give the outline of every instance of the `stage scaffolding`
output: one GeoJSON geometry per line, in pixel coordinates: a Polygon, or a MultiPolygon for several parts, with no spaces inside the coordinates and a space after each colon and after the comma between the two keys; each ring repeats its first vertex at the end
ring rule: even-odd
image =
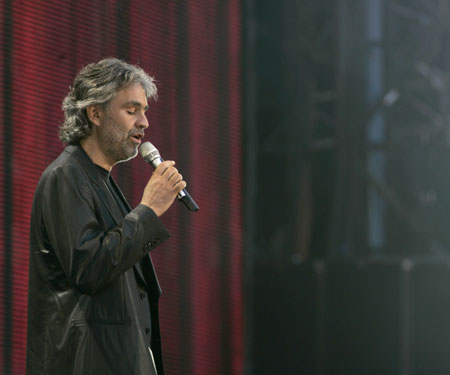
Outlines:
{"type": "Polygon", "coordinates": [[[246,39],[251,50],[247,54],[247,69],[252,78],[246,80],[248,93],[255,93],[246,103],[246,140],[250,146],[247,150],[247,170],[252,171],[247,184],[246,222],[250,239],[258,250],[257,258],[300,263],[312,257],[334,256],[338,257],[443,254],[450,252],[450,172],[449,100],[450,96],[450,57],[449,53],[450,5],[448,0],[389,0],[289,1],[280,4],[255,2],[251,13],[251,38],[246,39]]]}

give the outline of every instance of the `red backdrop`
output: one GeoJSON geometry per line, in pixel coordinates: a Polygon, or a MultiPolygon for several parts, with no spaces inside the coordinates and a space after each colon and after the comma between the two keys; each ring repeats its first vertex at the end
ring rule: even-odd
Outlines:
{"type": "MultiPolygon", "coordinates": [[[[182,205],[175,205],[163,218],[173,237],[152,253],[163,290],[161,311],[164,355],[168,374],[241,374],[243,365],[241,167],[240,56],[240,5],[238,0],[178,1],[121,1],[89,0],[69,1],[7,0],[0,3],[1,46],[0,51],[0,115],[1,127],[0,150],[0,367],[3,374],[24,374],[25,364],[29,217],[34,190],[42,170],[61,152],[62,146],[57,138],[57,128],[62,120],[61,103],[77,71],[88,63],[109,56],[118,57],[139,65],[157,79],[160,99],[152,104],[148,113],[150,125],[146,137],[156,144],[164,158],[175,160],[200,208],[198,213],[188,213],[182,205]]],[[[116,179],[133,206],[140,200],[142,189],[152,171],[139,157],[115,168],[116,179]]]]}

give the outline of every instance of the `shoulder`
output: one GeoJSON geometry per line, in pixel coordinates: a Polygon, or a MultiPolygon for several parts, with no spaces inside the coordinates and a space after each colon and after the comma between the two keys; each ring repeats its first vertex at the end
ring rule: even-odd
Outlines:
{"type": "Polygon", "coordinates": [[[79,146],[68,146],[63,151],[43,172],[37,186],[37,192],[52,186],[56,186],[62,187],[69,184],[73,187],[77,187],[82,190],[86,191],[93,176],[90,176],[90,170],[96,170],[88,164],[92,164],[89,158],[84,153],[79,146]]]}
{"type": "Polygon", "coordinates": [[[66,148],[44,171],[41,177],[41,180],[45,180],[55,178],[66,175],[76,177],[87,177],[86,173],[82,165],[75,155],[66,148]]]}
{"type": "Polygon", "coordinates": [[[33,202],[33,212],[37,213],[50,207],[54,209],[63,202],[70,205],[77,204],[85,202],[92,206],[92,185],[87,171],[83,166],[83,162],[78,159],[74,153],[70,152],[71,149],[66,148],[43,172],[36,187],[33,202]]]}

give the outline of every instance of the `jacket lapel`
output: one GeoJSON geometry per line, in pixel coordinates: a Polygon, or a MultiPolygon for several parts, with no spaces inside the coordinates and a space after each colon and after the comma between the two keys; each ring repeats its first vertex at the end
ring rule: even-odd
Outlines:
{"type": "MultiPolygon", "coordinates": [[[[100,198],[113,220],[117,225],[123,220],[123,214],[120,210],[105,182],[98,168],[84,151],[81,146],[77,145],[75,146],[67,146],[66,150],[74,155],[80,162],[83,167],[87,172],[87,174],[97,194],[100,198]]],[[[114,188],[124,203],[128,210],[128,212],[131,211],[131,208],[120,190],[113,180],[114,188]]],[[[145,286],[147,284],[139,262],[134,267],[145,286]]],[[[159,289],[159,284],[157,280],[156,281],[159,289]]]]}
{"type": "MultiPolygon", "coordinates": [[[[126,207],[128,212],[130,212],[131,208],[123,194],[115,182],[114,179],[111,180],[113,187],[126,207]]],[[[147,285],[143,272],[141,268],[140,262],[138,262],[134,267],[142,281],[144,282],[144,285],[147,285]]],[[[121,221],[122,219],[122,215],[120,219],[121,221]]],[[[117,204],[114,205],[117,206],[117,204]]]]}

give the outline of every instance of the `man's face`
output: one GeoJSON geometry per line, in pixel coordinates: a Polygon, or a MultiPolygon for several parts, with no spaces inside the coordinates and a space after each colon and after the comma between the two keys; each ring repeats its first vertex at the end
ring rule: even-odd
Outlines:
{"type": "Polygon", "coordinates": [[[144,136],[144,131],[148,126],[148,121],[145,115],[148,105],[146,96],[144,90],[140,84],[136,84],[127,88],[120,90],[113,98],[105,110],[100,111],[100,126],[98,130],[99,146],[109,161],[113,164],[121,161],[125,161],[137,156],[138,148],[144,136]]]}

